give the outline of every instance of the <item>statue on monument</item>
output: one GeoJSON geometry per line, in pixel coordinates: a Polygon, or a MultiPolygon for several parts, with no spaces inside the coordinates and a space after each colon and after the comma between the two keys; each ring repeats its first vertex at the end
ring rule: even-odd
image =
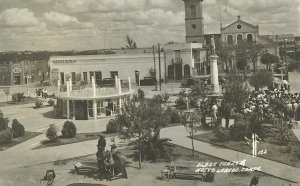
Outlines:
{"type": "Polygon", "coordinates": [[[214,37],[212,35],[211,40],[211,45],[212,49],[211,54],[213,55],[217,54],[215,52],[216,49],[214,37]]]}

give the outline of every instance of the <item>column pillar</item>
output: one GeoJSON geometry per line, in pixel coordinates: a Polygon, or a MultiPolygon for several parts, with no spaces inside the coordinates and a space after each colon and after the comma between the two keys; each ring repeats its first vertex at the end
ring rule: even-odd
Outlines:
{"type": "Polygon", "coordinates": [[[97,103],[95,99],[93,101],[93,112],[94,118],[96,121],[97,117],[97,103]]]}
{"type": "Polygon", "coordinates": [[[96,88],[94,76],[92,76],[92,84],[93,96],[96,97],[96,88]]]}
{"type": "Polygon", "coordinates": [[[70,76],[69,80],[69,84],[70,88],[69,88],[71,92],[72,90],[72,78],[70,76]]]}
{"type": "Polygon", "coordinates": [[[118,78],[119,77],[115,76],[115,87],[118,88],[118,78]]]}
{"type": "Polygon", "coordinates": [[[60,92],[61,83],[60,80],[57,80],[57,94],[61,93],[60,92]]]}
{"type": "Polygon", "coordinates": [[[76,118],[76,104],[75,106],[76,101],[74,99],[73,101],[73,120],[77,119],[76,118]]]}
{"type": "Polygon", "coordinates": [[[220,93],[219,88],[218,71],[218,64],[217,66],[218,56],[216,55],[212,55],[210,56],[210,60],[211,76],[211,83],[213,86],[213,91],[215,94],[219,94],[220,93]]]}
{"type": "Polygon", "coordinates": [[[129,75],[128,80],[128,86],[130,92],[131,90],[131,79],[129,75]]]}
{"type": "Polygon", "coordinates": [[[67,100],[67,119],[71,118],[70,117],[70,106],[69,101],[71,100],[67,100]]]}
{"type": "Polygon", "coordinates": [[[121,90],[121,81],[122,80],[118,79],[118,92],[120,95],[122,91],[121,90]]]}

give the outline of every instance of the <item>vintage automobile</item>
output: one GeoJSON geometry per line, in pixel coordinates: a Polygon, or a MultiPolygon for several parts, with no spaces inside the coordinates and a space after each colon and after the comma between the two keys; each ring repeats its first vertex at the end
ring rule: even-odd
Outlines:
{"type": "Polygon", "coordinates": [[[187,78],[189,79],[185,79],[181,84],[181,87],[188,88],[193,85],[197,84],[199,81],[199,80],[191,78],[187,78]]]}
{"type": "Polygon", "coordinates": [[[144,79],[140,80],[140,85],[143,86],[149,86],[154,85],[158,82],[157,81],[155,77],[144,77],[144,79]]]}
{"type": "Polygon", "coordinates": [[[115,86],[115,79],[113,78],[104,78],[100,84],[101,87],[111,87],[115,86]]]}

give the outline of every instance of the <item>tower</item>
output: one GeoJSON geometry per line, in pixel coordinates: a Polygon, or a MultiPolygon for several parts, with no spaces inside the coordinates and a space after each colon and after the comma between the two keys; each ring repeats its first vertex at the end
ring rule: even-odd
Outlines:
{"type": "Polygon", "coordinates": [[[183,0],[185,5],[185,18],[186,38],[186,43],[203,43],[204,41],[204,28],[202,4],[203,0],[183,0]]]}

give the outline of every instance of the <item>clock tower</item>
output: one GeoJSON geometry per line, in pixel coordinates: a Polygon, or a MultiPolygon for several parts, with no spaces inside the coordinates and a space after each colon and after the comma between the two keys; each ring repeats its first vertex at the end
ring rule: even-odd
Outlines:
{"type": "Polygon", "coordinates": [[[203,0],[183,0],[185,5],[185,18],[186,38],[186,43],[204,43],[204,29],[202,5],[203,0]]]}

